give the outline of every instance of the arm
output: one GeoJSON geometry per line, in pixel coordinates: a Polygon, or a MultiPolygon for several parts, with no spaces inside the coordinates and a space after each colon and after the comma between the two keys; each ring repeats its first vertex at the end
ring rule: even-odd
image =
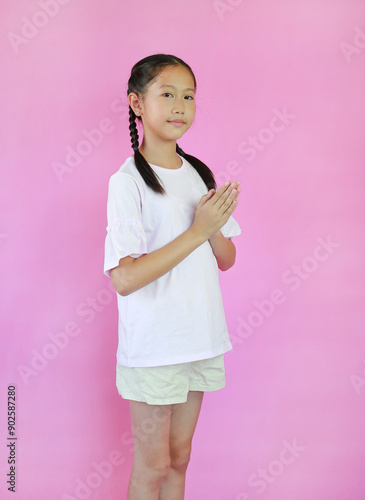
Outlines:
{"type": "Polygon", "coordinates": [[[110,270],[113,286],[120,295],[126,296],[154,281],[165,274],[177,265],[199,246],[218,232],[230,217],[237,205],[238,190],[233,189],[233,185],[224,185],[216,193],[212,190],[202,197],[197,207],[194,221],[191,227],[172,241],[159,249],[136,258],[128,256],[120,259],[119,265],[110,270]]]}
{"type": "Polygon", "coordinates": [[[116,290],[120,295],[125,296],[130,294],[164,275],[178,264],[207,239],[189,227],[189,229],[169,243],[159,249],[147,254],[145,254],[137,258],[127,257],[120,259],[119,265],[111,270],[111,277],[113,285],[116,290]]]}
{"type": "Polygon", "coordinates": [[[209,238],[209,242],[212,248],[214,254],[216,258],[218,266],[220,270],[225,271],[232,267],[235,263],[236,251],[235,245],[233,243],[230,238],[225,238],[220,231],[213,235],[209,238]]]}

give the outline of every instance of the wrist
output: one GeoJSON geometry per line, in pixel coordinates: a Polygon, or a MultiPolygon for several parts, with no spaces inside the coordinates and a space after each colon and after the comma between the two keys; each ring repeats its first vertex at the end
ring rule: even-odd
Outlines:
{"type": "Polygon", "coordinates": [[[208,240],[208,236],[204,236],[204,234],[198,231],[192,226],[187,230],[187,234],[189,234],[189,236],[194,242],[198,246],[199,246],[203,243],[208,240]]]}
{"type": "Polygon", "coordinates": [[[221,237],[221,232],[219,229],[218,232],[213,234],[209,239],[210,242],[213,242],[221,237]]]}

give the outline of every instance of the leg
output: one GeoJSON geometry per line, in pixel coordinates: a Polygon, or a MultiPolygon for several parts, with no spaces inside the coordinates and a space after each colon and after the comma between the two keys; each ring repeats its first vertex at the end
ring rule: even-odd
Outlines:
{"type": "Polygon", "coordinates": [[[168,471],[170,464],[169,437],[170,432],[171,410],[171,405],[158,406],[130,400],[130,409],[134,442],[133,466],[128,489],[128,500],[158,500],[159,489],[161,483],[168,471]]]}
{"type": "Polygon", "coordinates": [[[160,487],[160,491],[159,500],[184,500],[185,476],[190,457],[192,439],[197,423],[201,407],[204,392],[196,391],[189,391],[186,403],[172,405],[171,415],[170,438],[170,468],[160,487]]]}

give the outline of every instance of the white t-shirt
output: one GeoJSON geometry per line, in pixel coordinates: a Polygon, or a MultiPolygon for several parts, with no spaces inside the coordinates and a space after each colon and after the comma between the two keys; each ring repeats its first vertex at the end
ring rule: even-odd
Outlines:
{"type": "MultiPolygon", "coordinates": [[[[167,273],[156,280],[127,296],[117,294],[118,310],[118,339],[117,360],[119,364],[135,367],[158,366],[187,362],[214,357],[232,349],[226,323],[219,280],[217,262],[208,239],[167,273]]],[[[110,176],[107,206],[108,225],[105,246],[104,273],[110,277],[110,269],[117,267],[121,258],[128,256],[135,258],[163,247],[184,232],[192,225],[199,199],[209,191],[197,171],[181,155],[182,165],[179,169],[168,169],[149,164],[161,181],[167,194],[161,195],[149,188],[136,168],[133,155],[124,162],[117,172],[110,176]]],[[[232,238],[242,233],[236,220],[231,216],[220,232],[227,238],[232,238]]]]}

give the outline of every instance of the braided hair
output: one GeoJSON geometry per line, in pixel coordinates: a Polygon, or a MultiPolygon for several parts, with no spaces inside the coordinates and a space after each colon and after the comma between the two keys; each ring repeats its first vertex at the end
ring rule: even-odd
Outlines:
{"type": "MultiPolygon", "coordinates": [[[[182,60],[175,56],[163,54],[157,54],[144,58],[133,66],[128,83],[127,96],[132,92],[142,95],[146,92],[147,85],[159,74],[164,67],[169,66],[182,65],[191,72],[196,89],[196,79],[190,67],[182,60]]],[[[129,108],[129,128],[136,167],[146,183],[154,192],[165,195],[165,191],[158,176],[151,167],[139,150],[139,139],[136,121],[136,118],[141,121],[141,117],[136,115],[130,105],[129,108]]],[[[183,157],[193,166],[200,176],[209,190],[216,189],[216,183],[212,172],[207,165],[194,156],[187,154],[176,144],[176,153],[183,157]]]]}

